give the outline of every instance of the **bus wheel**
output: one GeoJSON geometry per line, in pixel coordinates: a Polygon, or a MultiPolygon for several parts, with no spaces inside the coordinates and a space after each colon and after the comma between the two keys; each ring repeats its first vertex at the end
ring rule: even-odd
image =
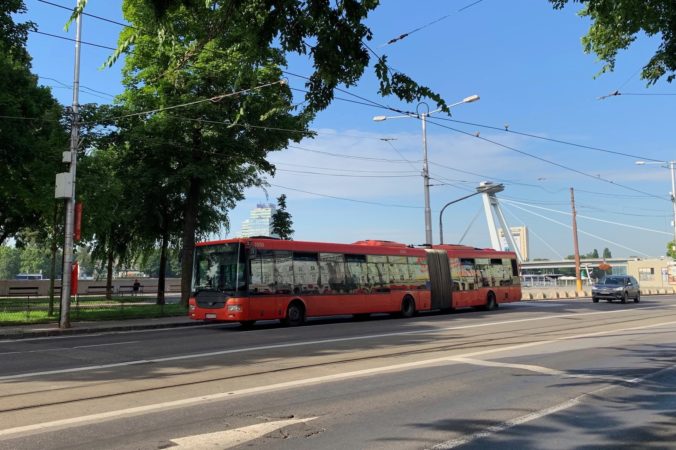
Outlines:
{"type": "Polygon", "coordinates": [[[403,299],[401,309],[401,316],[407,318],[411,317],[416,314],[414,313],[416,312],[414,300],[410,297],[409,298],[408,296],[403,299]]]}
{"type": "Polygon", "coordinates": [[[495,295],[493,292],[489,292],[487,296],[487,302],[485,306],[486,311],[487,310],[494,310],[498,308],[498,304],[497,304],[495,295]]]}
{"type": "Polygon", "coordinates": [[[240,326],[245,329],[252,329],[256,321],[254,320],[246,320],[244,321],[240,321],[240,326]]]}
{"type": "Polygon", "coordinates": [[[294,301],[288,306],[286,317],[283,322],[287,325],[292,326],[296,326],[300,325],[304,322],[305,318],[305,313],[304,306],[299,301],[294,301]]]}

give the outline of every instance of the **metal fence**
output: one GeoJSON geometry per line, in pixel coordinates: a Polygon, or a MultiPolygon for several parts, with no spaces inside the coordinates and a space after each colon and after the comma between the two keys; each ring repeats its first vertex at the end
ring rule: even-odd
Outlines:
{"type": "MultiPolygon", "coordinates": [[[[105,296],[98,295],[85,296],[79,295],[71,298],[70,311],[70,319],[74,321],[97,320],[106,320],[178,316],[187,314],[187,309],[180,305],[178,296],[167,296],[165,305],[157,305],[155,296],[122,296],[118,295],[106,300],[105,296]]],[[[51,303],[49,297],[32,295],[26,291],[25,295],[15,295],[8,297],[0,297],[0,326],[40,323],[58,322],[60,315],[60,300],[56,295],[51,303]]]]}

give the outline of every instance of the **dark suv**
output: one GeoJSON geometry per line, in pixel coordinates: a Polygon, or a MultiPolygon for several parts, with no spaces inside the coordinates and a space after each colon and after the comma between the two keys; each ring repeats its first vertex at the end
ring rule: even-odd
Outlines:
{"type": "Polygon", "coordinates": [[[638,282],[633,276],[608,276],[603,280],[592,286],[592,299],[595,304],[601,299],[606,299],[609,303],[613,300],[619,300],[625,304],[628,298],[632,298],[636,304],[640,301],[640,287],[638,282]]]}

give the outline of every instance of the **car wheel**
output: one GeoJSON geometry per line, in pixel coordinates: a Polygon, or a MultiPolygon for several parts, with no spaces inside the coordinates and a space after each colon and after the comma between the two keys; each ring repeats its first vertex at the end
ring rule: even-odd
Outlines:
{"type": "Polygon", "coordinates": [[[627,302],[627,298],[628,296],[626,292],[622,295],[621,299],[621,303],[623,303],[623,304],[627,302]]]}
{"type": "Polygon", "coordinates": [[[635,303],[639,303],[640,301],[640,292],[638,292],[635,299],[634,300],[635,303]]]}
{"type": "Polygon", "coordinates": [[[599,299],[595,297],[592,297],[592,301],[595,303],[598,303],[599,301],[599,299]]]}

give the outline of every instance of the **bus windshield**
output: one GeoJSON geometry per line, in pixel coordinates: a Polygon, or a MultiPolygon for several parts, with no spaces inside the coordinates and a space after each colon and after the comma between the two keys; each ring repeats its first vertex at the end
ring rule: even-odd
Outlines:
{"type": "Polygon", "coordinates": [[[245,275],[245,257],[244,246],[237,243],[196,247],[195,255],[192,288],[193,293],[204,290],[208,290],[229,293],[245,291],[247,287],[245,275]]]}

